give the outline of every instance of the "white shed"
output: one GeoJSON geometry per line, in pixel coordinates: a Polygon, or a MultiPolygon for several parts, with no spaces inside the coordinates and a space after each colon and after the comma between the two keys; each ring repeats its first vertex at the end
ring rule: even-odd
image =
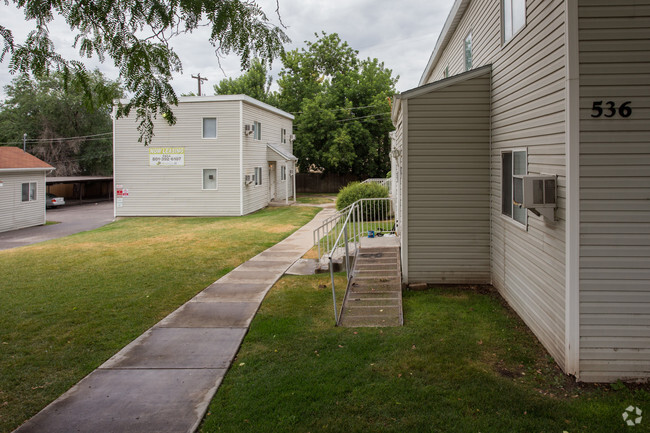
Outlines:
{"type": "Polygon", "coordinates": [[[295,200],[295,173],[297,159],[293,154],[292,115],[269,105],[244,95],[218,95],[220,96],[182,97],[174,111],[178,121],[173,127],[160,120],[155,122],[155,135],[148,148],[138,142],[139,134],[134,117],[121,118],[114,121],[114,160],[115,216],[232,216],[248,214],[263,208],[273,201],[295,200]]]}
{"type": "Polygon", "coordinates": [[[52,171],[54,167],[17,147],[0,147],[0,232],[8,231],[32,226],[46,224],[46,186],[45,181],[46,173],[52,171]]]}

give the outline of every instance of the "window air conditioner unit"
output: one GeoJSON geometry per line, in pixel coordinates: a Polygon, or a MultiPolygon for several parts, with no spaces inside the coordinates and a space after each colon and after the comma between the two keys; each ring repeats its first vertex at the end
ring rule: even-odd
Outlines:
{"type": "Polygon", "coordinates": [[[247,124],[244,127],[244,131],[245,135],[249,135],[252,134],[254,129],[253,125],[247,124]]]}
{"type": "Polygon", "coordinates": [[[248,174],[246,175],[245,176],[245,184],[248,185],[252,183],[253,181],[254,180],[252,175],[248,174]]]}
{"type": "Polygon", "coordinates": [[[292,141],[292,142],[296,139],[296,135],[295,134],[291,134],[290,137],[290,141],[292,141]]]}
{"type": "Polygon", "coordinates": [[[551,221],[555,221],[555,210],[557,207],[557,176],[553,175],[526,175],[522,176],[515,176],[521,178],[523,182],[516,182],[513,193],[515,203],[531,210],[535,215],[544,217],[551,221]]]}

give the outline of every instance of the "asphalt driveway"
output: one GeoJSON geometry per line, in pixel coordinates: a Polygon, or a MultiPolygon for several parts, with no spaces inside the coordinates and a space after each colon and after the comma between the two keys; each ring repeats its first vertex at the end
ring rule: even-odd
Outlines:
{"type": "Polygon", "coordinates": [[[88,204],[71,206],[65,206],[58,208],[46,209],[46,221],[59,222],[59,224],[32,227],[0,233],[0,250],[4,250],[36,243],[98,228],[103,226],[113,221],[113,202],[101,202],[88,204]]]}

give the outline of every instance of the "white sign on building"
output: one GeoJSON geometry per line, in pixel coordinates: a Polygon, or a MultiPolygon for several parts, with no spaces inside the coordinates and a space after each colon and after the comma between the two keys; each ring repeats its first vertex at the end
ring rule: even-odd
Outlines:
{"type": "Polygon", "coordinates": [[[184,166],[184,147],[150,147],[149,152],[150,166],[184,166]]]}

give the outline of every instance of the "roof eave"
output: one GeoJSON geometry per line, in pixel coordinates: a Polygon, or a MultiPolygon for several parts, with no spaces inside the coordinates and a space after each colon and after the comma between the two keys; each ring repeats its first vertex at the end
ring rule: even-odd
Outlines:
{"type": "Polygon", "coordinates": [[[437,41],[434,49],[430,57],[426,67],[420,79],[418,86],[425,84],[433,69],[457,27],[460,20],[471,0],[456,0],[449,14],[437,41]]]}

